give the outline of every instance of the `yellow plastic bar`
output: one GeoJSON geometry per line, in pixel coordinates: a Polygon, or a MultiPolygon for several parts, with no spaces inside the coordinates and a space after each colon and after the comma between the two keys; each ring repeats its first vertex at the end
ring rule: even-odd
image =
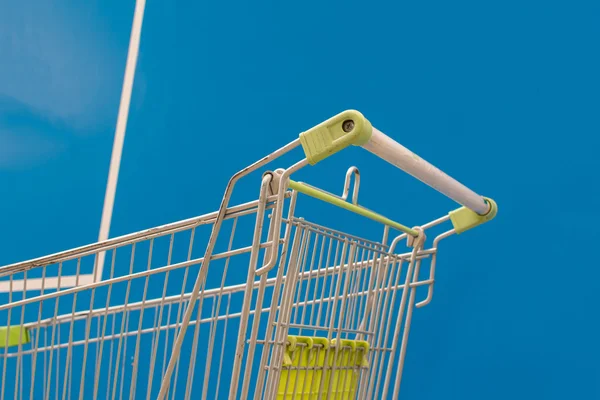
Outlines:
{"type": "Polygon", "coordinates": [[[417,231],[374,212],[357,205],[352,204],[347,202],[342,199],[319,190],[302,183],[291,180],[289,182],[289,188],[296,191],[347,210],[370,219],[389,226],[414,237],[419,236],[417,231]]]}
{"type": "Polygon", "coordinates": [[[30,337],[27,328],[22,327],[18,326],[14,326],[10,327],[0,327],[0,348],[11,347],[26,344],[30,342],[30,337]]]}

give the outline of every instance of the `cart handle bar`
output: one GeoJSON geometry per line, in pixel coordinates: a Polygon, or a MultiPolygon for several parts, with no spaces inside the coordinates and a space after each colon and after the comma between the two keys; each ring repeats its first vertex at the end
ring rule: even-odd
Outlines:
{"type": "Polygon", "coordinates": [[[484,216],[493,211],[493,204],[459,182],[372,126],[370,122],[359,112],[354,110],[347,110],[300,134],[300,141],[304,150],[307,160],[313,165],[331,155],[351,145],[361,146],[367,150],[416,178],[479,215],[484,216]]]}

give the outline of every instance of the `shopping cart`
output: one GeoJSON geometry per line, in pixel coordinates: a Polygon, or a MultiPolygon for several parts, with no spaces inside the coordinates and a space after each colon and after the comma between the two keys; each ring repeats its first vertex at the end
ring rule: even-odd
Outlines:
{"type": "Polygon", "coordinates": [[[108,399],[166,399],[398,399],[413,310],[428,304],[432,298],[439,241],[493,219],[497,209],[493,200],[481,197],[374,128],[360,113],[348,110],[301,134],[300,138],[235,174],[230,180],[219,211],[0,268],[0,342],[1,398],[108,399]],[[464,205],[446,216],[412,229],[358,205],[359,169],[349,168],[341,197],[289,178],[302,167],[313,165],[350,145],[361,146],[464,205]],[[300,194],[316,198],[381,227],[379,239],[371,240],[330,228],[294,215],[300,194]],[[262,175],[258,200],[231,206],[230,199],[237,180],[258,170],[300,145],[306,157],[288,168],[266,171],[262,175]],[[453,225],[430,240],[426,235],[449,221],[453,225]],[[427,292],[417,302],[417,290],[427,292]]]}

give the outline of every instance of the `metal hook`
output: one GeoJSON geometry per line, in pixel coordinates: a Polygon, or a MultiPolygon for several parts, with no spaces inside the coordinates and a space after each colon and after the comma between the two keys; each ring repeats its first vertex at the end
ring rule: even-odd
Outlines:
{"type": "Polygon", "coordinates": [[[347,170],[342,197],[343,200],[347,200],[353,174],[355,176],[355,180],[352,199],[352,203],[357,206],[358,202],[358,196],[360,184],[360,173],[357,167],[353,166],[347,170]]]}

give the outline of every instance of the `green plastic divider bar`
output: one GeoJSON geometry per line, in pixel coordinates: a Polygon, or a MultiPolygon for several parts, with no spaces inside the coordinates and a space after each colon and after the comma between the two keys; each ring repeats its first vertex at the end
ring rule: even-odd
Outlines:
{"type": "Polygon", "coordinates": [[[384,224],[415,237],[419,235],[417,231],[392,220],[374,212],[357,205],[347,202],[342,199],[319,190],[302,183],[291,180],[289,182],[289,188],[296,191],[347,210],[383,224],[384,224]]]}
{"type": "Polygon", "coordinates": [[[457,234],[462,233],[473,228],[491,220],[497,215],[497,205],[494,200],[484,197],[485,201],[490,205],[490,210],[484,215],[480,215],[465,207],[460,208],[450,212],[449,215],[454,228],[457,234]]]}
{"type": "Polygon", "coordinates": [[[0,327],[0,348],[4,348],[16,346],[26,344],[30,342],[30,338],[28,329],[24,327],[16,326],[11,326],[9,327],[0,327]]]}

